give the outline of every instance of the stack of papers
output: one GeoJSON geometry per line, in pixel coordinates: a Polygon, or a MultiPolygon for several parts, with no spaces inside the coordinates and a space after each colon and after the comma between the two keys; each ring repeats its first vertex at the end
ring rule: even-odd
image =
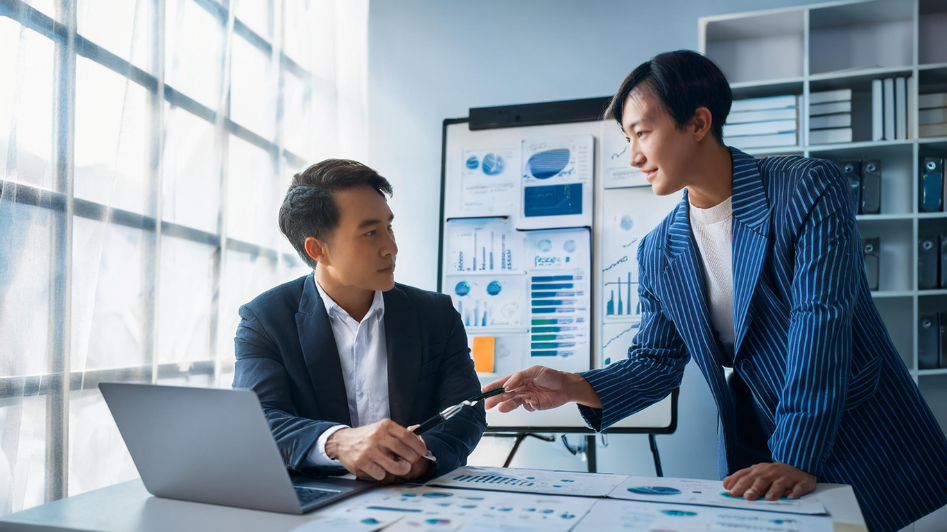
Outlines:
{"type": "Polygon", "coordinates": [[[815,92],[810,94],[809,121],[809,145],[821,144],[851,142],[852,138],[851,116],[852,104],[852,89],[841,89],[822,92],[815,92]]]}
{"type": "Polygon", "coordinates": [[[733,102],[730,113],[724,126],[724,144],[740,149],[778,147],[798,145],[798,121],[799,97],[794,95],[738,100],[733,102]]]}
{"type": "Polygon", "coordinates": [[[947,136],[947,93],[937,93],[923,94],[919,95],[919,113],[918,120],[920,137],[934,137],[947,136]]]}

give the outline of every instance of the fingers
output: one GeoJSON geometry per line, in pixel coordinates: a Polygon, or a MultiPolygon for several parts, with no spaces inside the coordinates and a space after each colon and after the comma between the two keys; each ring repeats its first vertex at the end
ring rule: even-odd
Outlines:
{"type": "Polygon", "coordinates": [[[767,477],[758,477],[753,483],[751,487],[744,492],[743,496],[745,500],[753,501],[759,498],[768,491],[771,485],[771,479],[767,477]]]}
{"type": "Polygon", "coordinates": [[[376,481],[380,481],[384,479],[387,473],[381,466],[371,461],[367,460],[358,467],[357,466],[358,473],[355,474],[361,478],[369,478],[376,481]]]}
{"type": "Polygon", "coordinates": [[[400,439],[394,437],[390,437],[384,442],[384,446],[397,458],[402,459],[411,463],[415,462],[423,456],[420,454],[413,448],[400,439]]]}
{"type": "Polygon", "coordinates": [[[808,480],[804,480],[796,483],[788,497],[788,498],[793,499],[797,499],[808,493],[812,492],[815,488],[815,483],[808,480]]]}
{"type": "Polygon", "coordinates": [[[793,485],[793,482],[789,479],[785,477],[780,477],[772,483],[767,492],[765,498],[769,501],[774,501],[782,497],[786,490],[793,485]]]}
{"type": "Polygon", "coordinates": [[[397,451],[401,446],[396,447],[394,443],[390,442],[389,449],[396,454],[409,461],[413,462],[427,453],[427,449],[424,443],[412,432],[392,421],[386,420],[385,428],[388,435],[396,439],[414,451],[414,455],[406,456],[397,451]]]}
{"type": "Polygon", "coordinates": [[[411,471],[411,463],[403,460],[397,461],[386,453],[378,451],[371,456],[371,460],[383,469],[382,475],[374,478],[380,481],[384,480],[385,476],[389,473],[395,476],[405,476],[411,471]]]}
{"type": "Polygon", "coordinates": [[[522,397],[518,397],[514,396],[509,400],[502,403],[498,406],[498,410],[502,413],[506,413],[514,410],[524,404],[524,400],[522,397]]]}
{"type": "Polygon", "coordinates": [[[750,468],[746,468],[738,471],[732,475],[725,477],[723,481],[723,485],[725,489],[732,490],[733,488],[740,479],[750,471],[750,468]]]}
{"type": "Polygon", "coordinates": [[[755,475],[749,474],[749,471],[746,472],[738,479],[730,490],[730,495],[734,497],[743,497],[746,491],[752,486],[755,479],[755,475]]]}

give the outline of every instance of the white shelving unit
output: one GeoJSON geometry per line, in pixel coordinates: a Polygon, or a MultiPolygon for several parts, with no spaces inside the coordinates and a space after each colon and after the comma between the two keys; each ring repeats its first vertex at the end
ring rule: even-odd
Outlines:
{"type": "Polygon", "coordinates": [[[941,425],[947,432],[947,369],[919,370],[917,356],[919,316],[947,311],[947,290],[917,290],[917,241],[928,234],[947,233],[947,212],[919,213],[920,160],[929,156],[947,158],[947,138],[918,138],[916,101],[918,94],[947,91],[947,0],[853,0],[701,18],[698,27],[700,51],[715,60],[728,74],[735,99],[791,94],[803,95],[799,127],[803,144],[799,146],[746,151],[756,157],[794,154],[836,161],[846,159],[877,159],[882,161],[882,214],[856,216],[862,238],[881,237],[880,288],[872,295],[904,362],[941,425]],[[871,81],[896,76],[915,77],[907,140],[871,142],[871,81]],[[853,143],[808,145],[808,116],[810,92],[852,88],[852,111],[853,143]]]}

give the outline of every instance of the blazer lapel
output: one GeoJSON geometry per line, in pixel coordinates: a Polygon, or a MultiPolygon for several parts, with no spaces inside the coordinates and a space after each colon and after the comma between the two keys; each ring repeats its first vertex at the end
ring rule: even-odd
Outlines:
{"type": "Polygon", "coordinates": [[[407,426],[410,422],[420,370],[422,354],[418,315],[414,306],[402,290],[397,286],[383,294],[385,305],[384,321],[387,353],[390,415],[392,420],[403,426],[407,426]]]}
{"type": "Polygon", "coordinates": [[[339,422],[351,426],[351,420],[338,350],[331,327],[325,305],[316,288],[313,273],[306,280],[298,311],[295,316],[300,344],[309,374],[314,388],[320,414],[327,420],[339,422]]]}
{"type": "Polygon", "coordinates": [[[759,279],[769,246],[770,209],[757,162],[754,158],[731,147],[733,166],[733,222],[732,243],[734,294],[734,323],[735,327],[734,356],[735,361],[749,325],[748,311],[759,279]]]}

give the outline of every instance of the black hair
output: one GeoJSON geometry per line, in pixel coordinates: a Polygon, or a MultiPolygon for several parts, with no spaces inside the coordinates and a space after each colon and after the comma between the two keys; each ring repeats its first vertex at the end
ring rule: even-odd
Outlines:
{"type": "Polygon", "coordinates": [[[609,104],[605,112],[606,118],[614,118],[621,129],[624,103],[635,88],[639,88],[650,91],[674,120],[678,128],[684,128],[697,109],[704,106],[711,112],[713,136],[723,145],[723,125],[730,111],[732,100],[732,93],[725,74],[714,61],[696,52],[688,50],[678,50],[657,55],[635,68],[622,83],[620,88],[609,104]]]}
{"type": "Polygon", "coordinates": [[[304,171],[294,175],[292,183],[288,189],[279,211],[279,228],[290,242],[304,262],[315,270],[317,263],[306,251],[305,242],[308,237],[313,237],[324,242],[339,223],[340,213],[332,194],[337,191],[349,189],[360,186],[370,186],[384,197],[392,196],[392,187],[388,180],[369,167],[356,161],[343,159],[326,159],[309,167],[304,171]]]}

